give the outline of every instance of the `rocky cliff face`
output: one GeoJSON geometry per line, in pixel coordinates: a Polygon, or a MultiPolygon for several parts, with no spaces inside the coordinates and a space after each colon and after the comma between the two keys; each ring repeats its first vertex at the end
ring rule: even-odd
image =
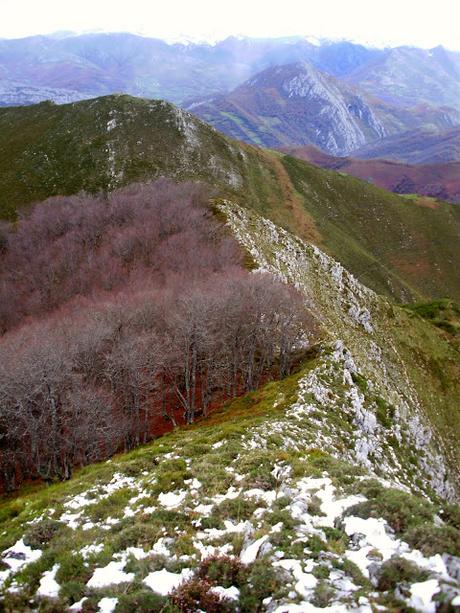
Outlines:
{"type": "Polygon", "coordinates": [[[381,119],[364,97],[332,76],[320,72],[307,62],[268,69],[251,79],[228,95],[190,106],[190,110],[213,123],[220,129],[229,133],[233,136],[248,139],[252,133],[257,134],[261,144],[272,146],[288,143],[313,143],[328,152],[340,155],[362,146],[366,143],[384,137],[387,132],[381,119]],[[233,119],[235,125],[231,131],[225,127],[233,119]],[[217,123],[216,113],[221,115],[217,123]]]}

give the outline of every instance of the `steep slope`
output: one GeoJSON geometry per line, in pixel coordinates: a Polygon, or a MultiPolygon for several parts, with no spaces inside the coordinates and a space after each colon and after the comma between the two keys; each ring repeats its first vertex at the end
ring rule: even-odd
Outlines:
{"type": "Polygon", "coordinates": [[[193,102],[186,107],[224,133],[251,143],[272,147],[297,144],[312,144],[333,155],[344,155],[369,143],[381,140],[386,136],[423,125],[433,126],[437,129],[450,127],[458,123],[460,116],[458,112],[451,109],[438,109],[420,106],[410,111],[393,107],[367,95],[364,91],[351,87],[338,79],[318,70],[305,61],[293,64],[272,67],[255,76],[229,94],[193,102]]]}
{"type": "Polygon", "coordinates": [[[381,158],[413,164],[436,164],[454,161],[460,161],[460,127],[455,127],[449,130],[441,131],[425,128],[410,131],[397,135],[390,136],[352,152],[352,156],[366,159],[381,158]]]}
{"type": "Polygon", "coordinates": [[[134,181],[143,181],[165,176],[179,180],[186,179],[202,180],[212,185],[220,195],[243,203],[302,237],[314,242],[336,257],[363,282],[379,292],[404,302],[449,296],[460,301],[460,292],[455,264],[458,260],[458,241],[460,234],[460,208],[440,202],[424,206],[424,202],[406,200],[353,178],[320,169],[293,158],[232,141],[184,111],[164,102],[150,101],[123,96],[109,96],[93,100],[59,106],[47,103],[34,106],[0,109],[0,209],[2,217],[14,218],[19,206],[57,194],[73,194],[82,190],[90,192],[109,191],[134,181]]]}
{"type": "Polygon", "coordinates": [[[358,69],[346,77],[349,82],[358,85],[366,91],[390,103],[408,107],[412,106],[414,101],[439,106],[449,106],[460,110],[460,72],[453,54],[449,54],[441,45],[430,50],[426,50],[409,47],[400,47],[386,50],[384,54],[372,62],[358,69]]]}
{"type": "MultiPolygon", "coordinates": [[[[321,391],[321,382],[327,385],[344,381],[357,389],[346,396],[350,400],[356,400],[355,409],[361,411],[366,441],[358,440],[354,446],[355,457],[367,465],[391,463],[382,468],[386,475],[394,472],[390,457],[382,450],[378,452],[379,429],[376,424],[369,426],[365,411],[378,412],[377,407],[385,407],[383,414],[392,407],[392,414],[401,420],[401,431],[414,437],[414,445],[421,450],[419,455],[427,454],[420,464],[433,472],[432,485],[441,494],[453,496],[459,482],[457,476],[460,459],[457,438],[460,431],[460,386],[456,380],[460,362],[460,355],[434,328],[402,309],[393,306],[362,285],[337,262],[327,256],[317,248],[304,242],[266,220],[237,205],[226,203],[221,207],[233,232],[260,268],[272,273],[302,289],[306,296],[307,302],[320,317],[326,336],[336,344],[332,360],[336,365],[332,368],[324,367],[318,374],[316,400],[322,407],[329,407],[331,411],[340,410],[340,397],[331,397],[326,390],[321,391]],[[449,384],[440,392],[439,372],[443,370],[454,385],[449,384]],[[443,449],[450,469],[443,473],[442,464],[435,450],[443,449]],[[431,423],[431,435],[424,431],[424,425],[431,423]],[[435,477],[438,466],[443,474],[435,477]],[[342,364],[342,370],[337,370],[337,362],[342,364]],[[433,462],[429,459],[430,454],[437,457],[433,462]]],[[[387,431],[381,439],[388,437],[387,431]]]]}
{"type": "Polygon", "coordinates": [[[460,535],[458,508],[442,499],[457,497],[458,446],[452,444],[459,431],[458,376],[443,393],[423,361],[435,344],[438,367],[448,365],[450,377],[459,364],[459,357],[430,324],[391,305],[357,282],[337,261],[248,210],[228,201],[215,205],[258,266],[298,285],[321,319],[325,339],[296,375],[237,400],[205,422],[176,432],[130,454],[84,470],[72,481],[4,502],[0,508],[1,591],[5,606],[18,612],[30,608],[90,611],[99,605],[116,611],[266,611],[273,613],[331,610],[370,613],[377,608],[434,611],[437,601],[455,607],[459,601],[458,562],[460,535]]]}
{"type": "Polygon", "coordinates": [[[239,87],[228,96],[218,98],[207,103],[194,103],[189,108],[222,131],[236,137],[267,146],[276,146],[292,143],[313,143],[327,151],[338,154],[346,152],[384,136],[386,132],[383,124],[363,98],[333,78],[316,70],[308,63],[298,63],[267,69],[239,87]]]}
{"type": "Polygon", "coordinates": [[[417,194],[441,199],[452,202],[460,202],[460,162],[453,162],[442,164],[436,164],[412,165],[378,159],[374,160],[363,160],[350,157],[338,157],[330,156],[311,146],[303,147],[288,147],[282,148],[283,152],[326,169],[330,169],[343,172],[377,185],[390,191],[401,194],[417,194]]]}

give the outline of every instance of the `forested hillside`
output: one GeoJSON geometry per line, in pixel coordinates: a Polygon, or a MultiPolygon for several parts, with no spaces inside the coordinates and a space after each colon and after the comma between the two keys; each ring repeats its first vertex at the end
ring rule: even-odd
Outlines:
{"type": "Polygon", "coordinates": [[[0,430],[3,438],[0,453],[2,488],[13,489],[27,478],[70,478],[73,468],[108,457],[116,451],[131,449],[178,424],[190,423],[227,399],[258,388],[262,382],[289,374],[295,360],[308,348],[314,326],[298,293],[265,274],[250,275],[243,266],[243,256],[237,244],[213,219],[208,207],[209,193],[200,185],[186,184],[178,186],[165,180],[149,185],[134,185],[115,192],[107,199],[84,197],[52,199],[33,208],[25,218],[5,235],[2,263],[0,305],[4,336],[0,340],[0,430]]]}

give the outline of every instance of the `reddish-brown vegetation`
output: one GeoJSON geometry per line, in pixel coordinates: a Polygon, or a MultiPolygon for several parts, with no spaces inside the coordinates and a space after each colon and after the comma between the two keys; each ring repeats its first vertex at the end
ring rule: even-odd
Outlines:
{"type": "Polygon", "coordinates": [[[179,186],[163,181],[149,186],[139,185],[118,191],[107,199],[87,197],[56,198],[37,206],[13,228],[5,228],[0,309],[5,333],[0,340],[0,445],[1,479],[6,490],[15,488],[22,480],[39,477],[46,479],[69,478],[73,467],[104,458],[121,449],[130,449],[180,421],[188,423],[229,398],[255,388],[268,378],[289,374],[296,350],[303,346],[309,321],[299,294],[268,275],[244,271],[238,246],[213,219],[205,203],[208,195],[202,187],[189,184],[179,186]]]}
{"type": "Polygon", "coordinates": [[[390,191],[401,194],[411,194],[416,193],[421,195],[460,203],[460,162],[454,162],[425,165],[412,165],[381,159],[373,159],[365,160],[346,157],[333,157],[312,146],[304,147],[289,147],[282,149],[286,153],[312,163],[323,168],[340,171],[372,183],[390,191]]]}

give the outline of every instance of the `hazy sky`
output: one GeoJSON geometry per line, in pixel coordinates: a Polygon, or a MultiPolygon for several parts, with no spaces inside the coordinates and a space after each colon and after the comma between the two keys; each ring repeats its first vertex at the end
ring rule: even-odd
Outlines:
{"type": "Polygon", "coordinates": [[[215,41],[232,34],[256,36],[309,35],[328,38],[343,38],[376,45],[410,44],[428,48],[440,44],[460,51],[460,0],[204,0],[0,0],[0,37],[11,38],[63,30],[82,31],[94,30],[115,31],[129,31],[167,39],[182,37],[215,41]]]}

